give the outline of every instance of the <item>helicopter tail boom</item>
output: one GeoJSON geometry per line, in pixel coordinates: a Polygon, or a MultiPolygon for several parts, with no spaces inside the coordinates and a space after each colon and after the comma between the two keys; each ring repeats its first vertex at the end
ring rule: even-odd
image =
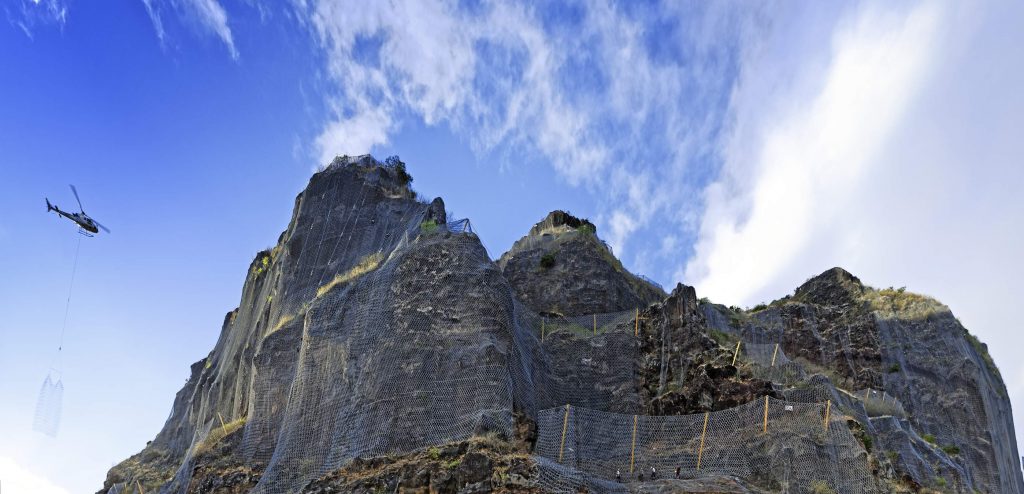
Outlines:
{"type": "Polygon", "coordinates": [[[46,201],[47,207],[47,212],[54,211],[59,211],[59,209],[58,209],[49,202],[47,197],[46,201]]]}

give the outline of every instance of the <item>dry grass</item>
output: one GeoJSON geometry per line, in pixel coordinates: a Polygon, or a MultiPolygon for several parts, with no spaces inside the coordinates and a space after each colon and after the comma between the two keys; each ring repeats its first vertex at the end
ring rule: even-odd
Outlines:
{"type": "Polygon", "coordinates": [[[383,254],[379,252],[363,257],[356,265],[344,273],[338,274],[329,282],[318,288],[316,296],[317,298],[321,297],[339,284],[347,283],[365,274],[374,270],[380,265],[383,260],[383,254]]]}
{"type": "Polygon", "coordinates": [[[291,322],[295,318],[295,314],[286,314],[281,317],[271,331],[271,333],[275,332],[291,322]]]}
{"type": "Polygon", "coordinates": [[[899,289],[888,288],[884,289],[866,289],[862,299],[869,303],[872,309],[887,317],[909,319],[924,319],[934,314],[949,311],[948,307],[930,297],[905,291],[903,287],[899,289]]]}
{"type": "Polygon", "coordinates": [[[195,446],[193,454],[198,455],[208,451],[224,438],[244,426],[247,420],[246,416],[227,423],[222,426],[214,427],[209,433],[200,443],[195,446]]]}

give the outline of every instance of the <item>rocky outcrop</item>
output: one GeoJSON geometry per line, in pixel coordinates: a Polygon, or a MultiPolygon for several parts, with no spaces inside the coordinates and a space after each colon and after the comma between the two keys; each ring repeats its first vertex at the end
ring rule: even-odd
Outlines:
{"type": "Polygon", "coordinates": [[[706,303],[701,308],[713,329],[738,335],[747,342],[778,342],[782,350],[812,373],[826,374],[836,386],[850,391],[872,389],[900,400],[908,419],[894,422],[892,417],[872,419],[866,429],[885,449],[875,451],[880,458],[925,487],[949,487],[958,492],[1024,492],[1024,486],[1016,460],[1018,456],[1006,389],[984,346],[963,327],[947,307],[930,298],[897,289],[879,290],[863,285],[858,278],[839,268],[833,268],[805,282],[793,294],[756,311],[739,311],[706,303]]]}
{"type": "MultiPolygon", "coordinates": [[[[864,475],[842,486],[865,485],[859,492],[907,491],[944,485],[955,492],[1020,492],[1022,486],[1006,389],[983,345],[967,333],[944,305],[900,290],[874,290],[838,267],[809,280],[792,295],[750,312],[699,301],[693,288],[680,284],[669,294],[625,270],[588,221],[553,211],[495,263],[473,233],[446,228],[443,200],[418,201],[404,172],[365,156],[339,159],[315,175],[296,201],[291,221],[274,246],[257,254],[249,268],[239,306],[226,315],[214,350],[191,367],[191,377],[173,401],[171,415],[155,439],[140,452],[110,470],[102,492],[122,492],[128,484],[150,491],[195,493],[284,492],[527,492],[591,490],[765,492],[794,488],[803,466],[828,461],[856,466],[864,475]],[[831,401],[845,418],[836,432],[854,446],[838,451],[814,431],[777,429],[744,445],[750,458],[728,458],[761,466],[736,469],[745,479],[716,472],[622,485],[608,468],[584,474],[584,468],[539,454],[541,440],[551,445],[568,430],[567,406],[611,417],[620,428],[631,415],[676,416],[740,409],[767,396],[805,403],[831,401]],[[800,370],[799,381],[779,380],[736,352],[737,344],[776,343],[800,370]],[[901,400],[899,417],[872,409],[855,392],[867,389],[901,400]],[[554,418],[542,431],[541,416],[554,418]]],[[[595,431],[591,462],[629,446],[628,436],[595,431]]],[[[670,438],[680,461],[692,461],[692,444],[670,438]]]]}
{"type": "Polygon", "coordinates": [[[645,307],[649,304],[663,299],[665,295],[661,289],[627,271],[605,243],[598,238],[595,226],[585,219],[579,219],[564,211],[554,211],[535,226],[497,261],[502,272],[513,288],[518,299],[535,311],[569,316],[622,311],[645,307]]]}

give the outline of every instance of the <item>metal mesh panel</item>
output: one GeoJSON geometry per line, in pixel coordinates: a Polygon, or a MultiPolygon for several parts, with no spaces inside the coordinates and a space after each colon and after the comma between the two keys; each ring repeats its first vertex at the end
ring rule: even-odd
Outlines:
{"type": "Polygon", "coordinates": [[[33,427],[34,430],[52,437],[56,437],[59,427],[62,405],[63,389],[63,385],[59,377],[54,380],[48,374],[41,387],[37,402],[34,416],[33,427]]]}

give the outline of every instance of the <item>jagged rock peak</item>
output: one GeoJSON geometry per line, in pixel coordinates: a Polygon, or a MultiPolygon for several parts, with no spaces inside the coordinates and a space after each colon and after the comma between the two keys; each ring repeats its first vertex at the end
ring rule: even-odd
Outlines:
{"type": "Polygon", "coordinates": [[[413,179],[401,161],[390,162],[390,158],[384,162],[379,161],[371,155],[367,154],[353,157],[345,155],[336,157],[326,166],[312,176],[306,190],[313,189],[315,185],[326,180],[331,181],[337,177],[339,173],[346,174],[346,179],[353,180],[361,180],[367,185],[373,186],[384,192],[386,196],[411,198],[416,197],[410,186],[413,179]]]}
{"type": "Polygon", "coordinates": [[[550,213],[530,229],[529,233],[520,239],[499,259],[498,264],[520,301],[535,311],[570,316],[631,310],[662,300],[666,295],[662,290],[628,271],[614,255],[609,247],[596,234],[596,229],[591,222],[576,217],[567,212],[559,210],[550,213]]]}
{"type": "Polygon", "coordinates": [[[575,217],[569,212],[560,210],[556,210],[549,213],[544,219],[533,226],[529,232],[529,236],[538,236],[543,234],[563,231],[574,230],[584,227],[591,230],[591,232],[596,232],[596,226],[588,220],[575,217]]]}
{"type": "Polygon", "coordinates": [[[802,301],[828,306],[837,306],[856,302],[863,294],[866,288],[858,278],[840,267],[834,267],[808,280],[796,290],[795,298],[802,301]]]}

